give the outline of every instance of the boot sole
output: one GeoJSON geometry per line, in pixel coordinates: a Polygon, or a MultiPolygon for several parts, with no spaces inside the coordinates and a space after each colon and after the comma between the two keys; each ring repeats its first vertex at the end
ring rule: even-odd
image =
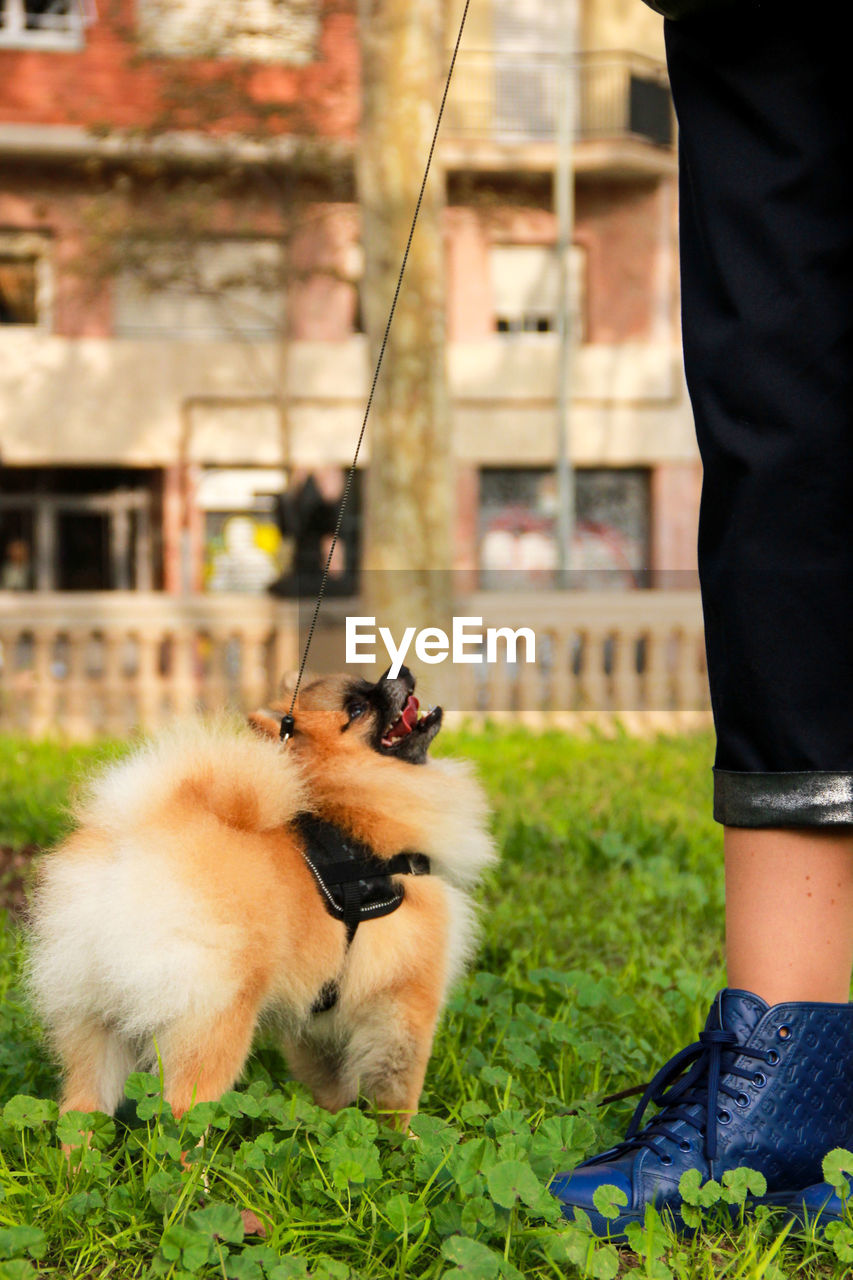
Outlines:
{"type": "Polygon", "coordinates": [[[831,1202],[835,1198],[830,1192],[822,1204],[809,1206],[802,1199],[803,1192],[795,1193],[786,1192],[770,1194],[760,1198],[752,1199],[748,1202],[749,1207],[761,1205],[783,1209],[789,1217],[803,1227],[816,1226],[822,1229],[831,1222],[842,1222],[845,1216],[843,1206],[836,1208],[831,1202]]]}
{"type": "MultiPolygon", "coordinates": [[[[784,1211],[788,1218],[804,1227],[812,1226],[822,1229],[831,1222],[844,1220],[844,1212],[839,1212],[829,1205],[830,1195],[821,1207],[806,1207],[801,1199],[802,1193],[780,1192],[747,1199],[745,1206],[747,1212],[762,1205],[784,1211]]],[[[627,1241],[626,1228],[633,1223],[644,1224],[644,1212],[620,1215],[616,1218],[608,1219],[591,1209],[586,1211],[594,1236],[618,1244],[627,1241]]],[[[670,1206],[665,1206],[657,1210],[680,1238],[691,1238],[697,1229],[684,1224],[679,1212],[670,1206]]],[[[728,1210],[734,1224],[738,1216],[738,1206],[721,1206],[728,1210]]]]}

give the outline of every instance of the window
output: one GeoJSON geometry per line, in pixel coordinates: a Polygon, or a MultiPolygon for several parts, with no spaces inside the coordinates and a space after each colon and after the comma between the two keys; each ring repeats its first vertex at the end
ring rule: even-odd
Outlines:
{"type": "Polygon", "coordinates": [[[95,20],[95,0],[0,0],[0,48],[34,48],[59,51],[83,47],[85,27],[95,20]]]}
{"type": "Polygon", "coordinates": [[[34,522],[32,510],[25,507],[18,508],[0,503],[0,590],[31,590],[34,585],[33,558],[34,536],[34,522]]]}
{"type": "MultiPolygon", "coordinates": [[[[242,592],[258,594],[270,591],[277,596],[311,598],[318,591],[336,525],[347,474],[343,468],[328,466],[304,474],[289,475],[280,468],[207,468],[201,473],[196,500],[205,517],[204,586],[207,592],[242,592]]],[[[358,555],[359,476],[357,472],[343,518],[325,589],[328,595],[352,594],[355,589],[358,555]]]]}
{"type": "MultiPolygon", "coordinates": [[[[546,589],[554,586],[558,564],[557,539],[557,484],[554,470],[543,468],[488,468],[481,471],[479,520],[480,542],[480,584],[485,589],[507,590],[519,587],[546,589]]],[[[581,468],[574,471],[575,497],[575,526],[571,549],[571,586],[592,590],[625,589],[645,584],[649,547],[649,472],[638,468],[581,468]]]]}
{"type": "Polygon", "coordinates": [[[343,257],[343,279],[351,283],[351,287],[353,291],[353,309],[352,332],[360,334],[366,333],[366,322],[362,294],[364,271],[364,254],[363,245],[359,242],[353,241],[347,248],[343,257]]]}
{"type": "Polygon", "coordinates": [[[549,139],[555,135],[562,71],[556,54],[561,46],[561,23],[565,20],[561,7],[546,0],[493,0],[492,10],[494,77],[494,128],[497,135],[515,141],[549,139]]]}
{"type": "Polygon", "coordinates": [[[115,332],[120,337],[170,337],[218,340],[262,340],[274,338],[281,331],[284,315],[283,261],[282,246],[275,240],[231,237],[212,240],[162,242],[137,240],[126,245],[125,260],[115,286],[115,332]]]}
{"type": "Polygon", "coordinates": [[[0,325],[35,325],[37,317],[37,297],[36,258],[12,258],[0,256],[0,325]]]}
{"type": "Polygon", "coordinates": [[[605,588],[610,578],[616,586],[633,586],[648,585],[650,510],[650,472],[644,468],[599,467],[578,469],[575,473],[576,515],[575,553],[577,568],[585,571],[590,589],[605,588]]]}
{"type": "Polygon", "coordinates": [[[259,61],[303,65],[315,59],[319,28],[319,7],[314,0],[138,0],[140,35],[146,51],[175,56],[231,57],[259,61]]]}
{"type": "Polygon", "coordinates": [[[508,590],[519,588],[542,589],[552,588],[557,567],[556,526],[556,480],[553,470],[526,468],[489,468],[480,471],[479,554],[480,586],[485,589],[508,590]]]}
{"type": "Polygon", "coordinates": [[[241,592],[261,594],[281,575],[284,565],[282,538],[274,515],[275,499],[287,486],[286,473],[280,469],[240,468],[204,469],[198,484],[196,502],[204,514],[204,589],[209,592],[241,592]]]}
{"type": "Polygon", "coordinates": [[[120,468],[5,468],[0,483],[0,590],[57,590],[62,591],[151,590],[154,579],[159,577],[159,550],[152,517],[159,483],[154,472],[120,468]]]}
{"type": "Polygon", "coordinates": [[[36,233],[0,230],[0,326],[48,326],[49,319],[50,267],[47,253],[48,239],[36,233]]]}
{"type": "MultiPolygon", "coordinates": [[[[495,330],[504,334],[556,332],[558,323],[559,295],[559,280],[557,252],[553,246],[533,245],[493,245],[490,254],[490,263],[495,330]]],[[[569,307],[575,340],[583,339],[583,282],[585,255],[582,248],[573,245],[570,254],[569,307]]]]}

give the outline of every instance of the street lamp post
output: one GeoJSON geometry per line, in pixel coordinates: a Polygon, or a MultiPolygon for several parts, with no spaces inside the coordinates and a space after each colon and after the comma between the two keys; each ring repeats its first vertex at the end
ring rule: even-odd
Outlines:
{"type": "Polygon", "coordinates": [[[574,220],[574,181],[573,148],[575,129],[577,90],[576,80],[578,21],[578,0],[562,0],[561,42],[558,64],[556,150],[554,178],[554,201],[557,224],[557,250],[559,279],[557,324],[559,343],[557,371],[557,415],[556,466],[558,505],[557,524],[557,550],[558,586],[568,586],[575,518],[575,498],[571,457],[571,408],[574,337],[571,310],[571,275],[570,270],[574,220]]]}

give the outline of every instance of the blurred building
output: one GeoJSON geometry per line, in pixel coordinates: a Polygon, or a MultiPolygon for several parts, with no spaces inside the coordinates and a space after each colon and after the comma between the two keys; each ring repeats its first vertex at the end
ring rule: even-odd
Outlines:
{"type": "MultiPolygon", "coordinates": [[[[330,501],[354,448],[367,389],[366,341],[361,327],[359,224],[352,169],[358,117],[358,62],[354,17],[335,0],[79,0],[1,0],[0,5],[0,572],[0,586],[49,590],[263,591],[291,568],[292,540],[276,518],[276,496],[311,477],[330,501]]],[[[660,20],[637,0],[582,0],[581,43],[576,60],[578,103],[572,320],[577,343],[571,448],[577,495],[576,565],[617,571],[621,585],[666,585],[668,573],[693,569],[700,470],[681,366],[678,319],[674,124],[663,62],[660,20]]],[[[552,0],[475,0],[456,73],[439,152],[447,177],[448,354],[457,463],[456,564],[486,589],[493,581],[549,586],[554,565],[556,326],[557,291],[553,194],[559,34],[552,0]]]]}

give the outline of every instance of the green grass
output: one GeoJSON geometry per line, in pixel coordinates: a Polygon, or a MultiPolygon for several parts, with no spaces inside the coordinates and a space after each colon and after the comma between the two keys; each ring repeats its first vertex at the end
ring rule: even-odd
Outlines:
{"type": "MultiPolygon", "coordinates": [[[[316,1108],[269,1044],[261,1043],[239,1089],[176,1124],[161,1101],[155,1076],[132,1077],[123,1122],[98,1118],[92,1147],[70,1168],[59,1149],[74,1123],[56,1119],[56,1077],[20,990],[21,946],[11,923],[0,931],[0,1280],[42,1275],[287,1280],[292,1277],[418,1280],[429,1277],[628,1277],[689,1280],[848,1276],[853,1255],[853,1232],[846,1228],[829,1243],[761,1216],[736,1229],[710,1225],[689,1242],[676,1242],[654,1216],[633,1238],[634,1251],[592,1242],[580,1228],[563,1222],[546,1188],[549,1177],[623,1134],[631,1101],[600,1109],[599,1096],[642,1081],[677,1049],[697,1037],[710,998],[722,979],[723,890],[720,829],[710,819],[712,742],[708,736],[640,742],[492,731],[448,735],[441,747],[474,760],[492,797],[502,861],[483,888],[483,939],[475,968],[454,995],[440,1027],[412,1142],[358,1108],[332,1117],[316,1108]],[[266,1239],[243,1237],[240,1209],[250,1209],[268,1226],[266,1239]],[[196,1158],[187,1171],[179,1159],[188,1148],[196,1158]]],[[[121,750],[118,745],[81,749],[0,739],[0,846],[45,846],[65,831],[68,790],[93,761],[121,750]]]]}
{"type": "Polygon", "coordinates": [[[115,757],[123,748],[118,744],[62,747],[50,742],[32,742],[0,736],[0,846],[23,847],[33,845],[44,847],[60,838],[68,829],[67,803],[75,785],[96,762],[115,757]]]}

